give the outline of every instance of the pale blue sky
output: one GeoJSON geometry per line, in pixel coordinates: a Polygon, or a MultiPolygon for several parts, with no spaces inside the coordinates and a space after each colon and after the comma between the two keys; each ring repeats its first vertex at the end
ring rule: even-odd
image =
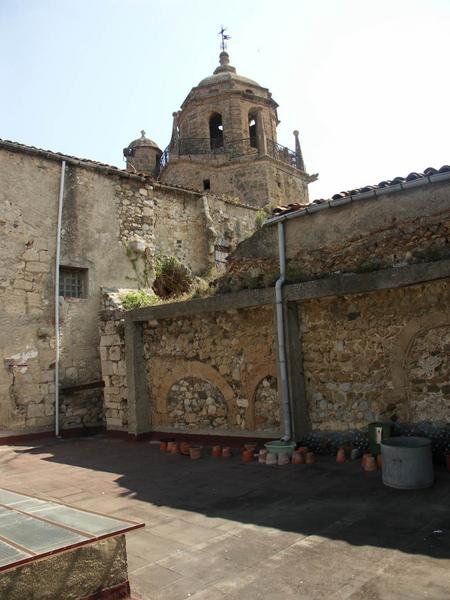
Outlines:
{"type": "Polygon", "coordinates": [[[299,128],[306,167],[310,173],[319,172],[319,181],[310,186],[310,198],[329,197],[333,193],[450,162],[450,74],[450,0],[278,0],[0,0],[0,137],[122,166],[122,150],[142,129],[164,149],[170,137],[172,111],[177,110],[191,88],[218,65],[220,24],[227,26],[232,37],[229,43],[230,58],[239,73],[269,87],[280,106],[278,142],[293,147],[292,131],[299,128]]]}

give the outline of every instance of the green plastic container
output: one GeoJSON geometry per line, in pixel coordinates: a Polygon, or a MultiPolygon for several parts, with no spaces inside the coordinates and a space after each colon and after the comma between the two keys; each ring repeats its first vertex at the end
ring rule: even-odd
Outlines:
{"type": "Polygon", "coordinates": [[[369,438],[369,442],[371,453],[375,456],[381,453],[381,441],[392,436],[392,422],[373,422],[368,425],[369,438]]]}
{"type": "Polygon", "coordinates": [[[269,453],[281,454],[285,454],[292,455],[293,452],[296,446],[296,442],[294,441],[288,442],[284,442],[280,440],[275,440],[277,441],[273,441],[265,443],[265,447],[269,453]]]}

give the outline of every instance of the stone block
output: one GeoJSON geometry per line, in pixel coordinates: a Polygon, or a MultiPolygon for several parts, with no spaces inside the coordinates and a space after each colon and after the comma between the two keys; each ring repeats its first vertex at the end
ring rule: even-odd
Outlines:
{"type": "Polygon", "coordinates": [[[112,361],[119,361],[121,357],[121,347],[119,346],[112,346],[109,350],[109,359],[112,361]]]}
{"type": "Polygon", "coordinates": [[[44,404],[40,403],[42,404],[32,404],[28,405],[27,410],[27,417],[30,418],[41,417],[45,416],[45,408],[44,404]]]}
{"type": "Polygon", "coordinates": [[[26,271],[30,272],[31,273],[48,273],[50,269],[50,265],[39,262],[27,262],[25,267],[26,271]]]}

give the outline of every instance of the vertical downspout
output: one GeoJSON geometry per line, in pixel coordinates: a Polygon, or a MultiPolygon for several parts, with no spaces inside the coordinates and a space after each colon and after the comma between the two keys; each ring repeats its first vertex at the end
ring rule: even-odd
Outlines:
{"type": "Polygon", "coordinates": [[[280,387],[284,434],[281,440],[288,441],[291,439],[291,417],[289,395],[288,374],[286,353],[285,340],[284,317],[284,310],[282,293],[282,289],[285,282],[286,268],[285,239],[284,221],[278,222],[278,248],[279,254],[280,276],[275,285],[276,303],[276,316],[278,349],[278,358],[281,383],[280,387]]]}
{"type": "Polygon", "coordinates": [[[60,184],[58,204],[57,230],[56,247],[55,272],[55,287],[54,291],[55,317],[55,405],[55,436],[60,437],[59,422],[59,371],[60,349],[60,325],[59,302],[60,259],[61,239],[62,216],[65,174],[66,161],[62,161],[61,168],[60,184]]]}

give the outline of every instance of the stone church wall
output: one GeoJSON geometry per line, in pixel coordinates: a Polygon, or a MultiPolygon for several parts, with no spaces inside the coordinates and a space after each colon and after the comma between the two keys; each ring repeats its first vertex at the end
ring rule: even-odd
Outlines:
{"type": "MultiPolygon", "coordinates": [[[[136,275],[126,251],[132,241],[143,240],[151,259],[157,252],[175,255],[198,275],[210,269],[214,260],[214,242],[232,230],[231,249],[253,230],[255,210],[229,204],[220,198],[209,203],[215,207],[206,217],[204,203],[200,195],[185,190],[175,190],[106,168],[67,160],[61,248],[61,266],[83,269],[86,291],[83,298],[61,298],[61,343],[60,382],[64,388],[100,382],[102,378],[100,366],[98,312],[102,307],[101,287],[114,288],[137,287],[136,275]],[[213,232],[208,234],[208,218],[213,232]],[[212,245],[209,256],[205,250],[212,245]]],[[[0,367],[0,427],[1,431],[26,432],[52,429],[54,421],[54,370],[55,356],[54,317],[54,286],[57,210],[62,157],[21,146],[27,151],[10,151],[0,148],[1,211],[0,218],[0,301],[1,347],[2,359],[0,367]]],[[[61,424],[63,428],[104,424],[103,393],[99,387],[87,390],[65,390],[61,395],[61,424]]]]}

